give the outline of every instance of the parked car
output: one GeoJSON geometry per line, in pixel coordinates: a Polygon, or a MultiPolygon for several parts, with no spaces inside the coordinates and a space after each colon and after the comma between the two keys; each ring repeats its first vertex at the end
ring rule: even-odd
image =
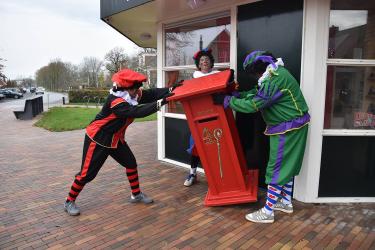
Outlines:
{"type": "Polygon", "coordinates": [[[28,91],[27,90],[25,87],[21,87],[20,89],[19,87],[20,92],[24,94],[28,91]]]}
{"type": "Polygon", "coordinates": [[[5,97],[5,95],[0,93],[0,100],[4,99],[5,97]]]}
{"type": "Polygon", "coordinates": [[[30,87],[30,93],[35,93],[36,89],[35,87],[30,87]]]}
{"type": "Polygon", "coordinates": [[[1,90],[0,93],[1,94],[5,95],[6,98],[16,98],[14,99],[22,98],[23,96],[23,94],[19,92],[14,91],[7,89],[3,90],[1,90]]]}
{"type": "Polygon", "coordinates": [[[35,94],[44,94],[45,90],[43,87],[40,87],[36,88],[35,94]]]}

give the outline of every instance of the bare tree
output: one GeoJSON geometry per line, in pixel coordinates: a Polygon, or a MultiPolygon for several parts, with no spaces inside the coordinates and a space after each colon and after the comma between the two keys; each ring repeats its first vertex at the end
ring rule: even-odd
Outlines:
{"type": "Polygon", "coordinates": [[[48,65],[41,68],[36,72],[36,81],[38,86],[42,86],[50,90],[55,91],[66,89],[73,85],[77,82],[78,78],[77,67],[69,63],[63,63],[60,59],[56,59],[51,61],[48,65]]]}
{"type": "Polygon", "coordinates": [[[111,75],[119,71],[121,68],[128,67],[128,64],[129,58],[124,51],[124,49],[119,47],[116,47],[110,51],[106,54],[104,58],[105,62],[105,66],[108,71],[109,71],[111,75]]]}
{"type": "Polygon", "coordinates": [[[66,70],[65,77],[64,85],[64,89],[68,89],[73,86],[78,86],[80,82],[79,72],[79,68],[78,66],[71,63],[65,63],[66,70]]]}
{"type": "Polygon", "coordinates": [[[4,73],[3,75],[3,70],[5,66],[3,65],[2,61],[6,61],[4,60],[6,59],[0,58],[0,80],[3,80],[4,82],[6,81],[6,77],[4,73]]]}
{"type": "Polygon", "coordinates": [[[30,78],[23,78],[21,84],[22,86],[26,87],[30,87],[34,85],[35,81],[34,79],[30,78]]]}
{"type": "Polygon", "coordinates": [[[15,80],[11,80],[9,78],[6,82],[6,87],[17,87],[17,82],[15,80]]]}
{"type": "Polygon", "coordinates": [[[81,70],[84,76],[87,76],[87,81],[89,86],[91,85],[95,85],[97,88],[98,86],[98,77],[101,70],[102,64],[103,66],[103,61],[100,60],[94,57],[85,57],[81,66],[81,70]]]}
{"type": "Polygon", "coordinates": [[[167,32],[166,35],[166,52],[167,66],[178,65],[182,64],[181,60],[184,60],[185,57],[184,52],[184,48],[192,44],[195,37],[194,33],[190,32],[181,32],[177,33],[171,32],[167,32]]]}

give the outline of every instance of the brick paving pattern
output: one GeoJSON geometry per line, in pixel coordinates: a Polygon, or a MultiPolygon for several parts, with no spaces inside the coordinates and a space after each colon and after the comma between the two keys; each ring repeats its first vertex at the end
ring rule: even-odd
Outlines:
{"type": "MultiPolygon", "coordinates": [[[[32,126],[36,119],[29,121],[17,121],[11,112],[0,108],[1,115],[0,146],[0,249],[189,249],[359,249],[375,249],[375,204],[306,204],[294,201],[295,211],[292,215],[276,212],[274,224],[254,224],[244,219],[245,213],[260,208],[264,201],[263,198],[258,203],[220,207],[204,207],[203,202],[207,188],[207,184],[204,176],[200,176],[198,184],[190,188],[183,187],[183,182],[188,170],[157,161],[156,148],[156,122],[134,123],[129,127],[126,138],[137,158],[142,190],[156,201],[152,205],[134,204],[129,203],[130,188],[124,170],[111,159],[108,159],[95,180],[86,186],[77,199],[77,203],[81,209],[81,215],[77,217],[68,216],[63,210],[63,203],[73,180],[73,176],[79,170],[81,159],[84,130],[55,133],[32,126]]],[[[265,195],[261,191],[260,198],[265,195]]]]}

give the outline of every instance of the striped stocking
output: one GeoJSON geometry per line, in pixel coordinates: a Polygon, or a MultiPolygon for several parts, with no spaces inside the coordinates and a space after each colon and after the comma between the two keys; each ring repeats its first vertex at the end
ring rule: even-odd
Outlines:
{"type": "Polygon", "coordinates": [[[131,169],[127,169],[126,167],[126,171],[127,177],[129,181],[131,189],[132,195],[135,196],[139,194],[140,192],[138,176],[137,168],[131,169]]]}
{"type": "Polygon", "coordinates": [[[75,201],[77,197],[83,188],[84,187],[84,183],[81,182],[76,178],[73,183],[71,187],[70,191],[67,198],[67,201],[75,201]]]}
{"type": "Polygon", "coordinates": [[[281,193],[282,198],[282,202],[285,204],[291,204],[292,198],[293,182],[293,177],[289,182],[282,187],[283,189],[281,193]]]}
{"type": "Polygon", "coordinates": [[[268,214],[272,214],[274,205],[277,201],[277,200],[280,196],[282,190],[282,186],[273,184],[269,184],[268,186],[266,203],[264,208],[262,210],[268,214]]]}

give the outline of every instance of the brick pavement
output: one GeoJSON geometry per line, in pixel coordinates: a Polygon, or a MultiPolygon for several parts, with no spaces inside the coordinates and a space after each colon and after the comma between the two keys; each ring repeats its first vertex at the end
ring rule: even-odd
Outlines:
{"type": "Polygon", "coordinates": [[[291,215],[276,212],[276,223],[269,225],[253,224],[244,219],[245,214],[260,207],[264,200],[259,203],[220,207],[204,207],[202,203],[207,189],[206,179],[202,175],[198,184],[190,188],[185,188],[182,184],[187,171],[178,167],[156,160],[156,122],[135,123],[130,126],[127,133],[127,139],[137,158],[142,190],[155,199],[154,205],[132,204],[128,202],[130,191],[126,177],[123,171],[112,159],[108,159],[96,179],[85,187],[77,201],[83,213],[78,217],[70,217],[63,210],[62,206],[74,176],[80,165],[84,130],[54,133],[32,126],[35,121],[17,121],[9,110],[5,110],[0,108],[0,123],[3,127],[0,131],[0,249],[126,249],[292,249],[375,249],[375,213],[374,204],[307,204],[295,202],[295,212],[291,215]]]}

